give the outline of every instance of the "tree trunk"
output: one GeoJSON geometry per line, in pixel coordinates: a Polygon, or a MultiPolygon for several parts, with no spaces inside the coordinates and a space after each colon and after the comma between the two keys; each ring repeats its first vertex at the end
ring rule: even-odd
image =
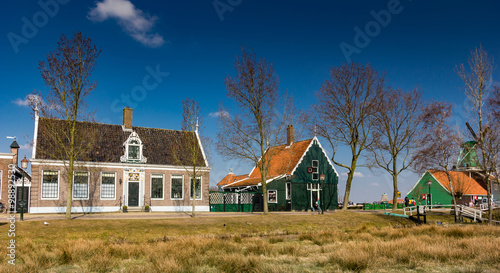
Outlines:
{"type": "Polygon", "coordinates": [[[451,178],[449,174],[449,171],[446,170],[445,172],[449,181],[450,185],[450,189],[452,198],[452,201],[454,213],[454,217],[455,223],[457,223],[459,219],[458,218],[457,202],[456,197],[453,186],[451,178]]]}
{"type": "Polygon", "coordinates": [[[69,160],[68,177],[67,182],[68,180],[67,191],[67,197],[66,212],[65,219],[67,220],[71,220],[72,197],[73,193],[73,175],[74,171],[75,153],[75,132],[76,128],[75,127],[76,123],[72,121],[70,129],[70,143],[69,160]]]}
{"type": "Polygon", "coordinates": [[[350,171],[349,171],[346,183],[346,186],[344,198],[342,210],[345,211],[347,211],[348,207],[349,197],[351,187],[352,179],[353,181],[354,170],[350,171]]]}
{"type": "Polygon", "coordinates": [[[264,167],[263,169],[262,167],[261,174],[262,185],[263,199],[263,213],[266,214],[268,213],[268,206],[267,191],[267,187],[266,178],[267,172],[264,167]]]}
{"type": "Polygon", "coordinates": [[[393,180],[393,185],[394,189],[393,194],[393,205],[392,212],[396,212],[397,208],[397,193],[398,189],[397,174],[393,172],[392,176],[393,180]]]}
{"type": "Polygon", "coordinates": [[[488,209],[488,225],[491,225],[492,223],[492,210],[491,193],[491,183],[489,177],[489,176],[486,178],[487,182],[487,191],[488,209]]]}
{"type": "Polygon", "coordinates": [[[74,171],[74,161],[70,159],[68,171],[68,175],[67,196],[66,212],[65,219],[67,220],[71,220],[72,197],[73,187],[73,175],[72,175],[74,171]]]}
{"type": "Polygon", "coordinates": [[[193,196],[192,203],[192,216],[194,219],[195,215],[195,208],[196,196],[196,192],[195,192],[197,180],[196,177],[196,168],[197,167],[193,166],[193,174],[192,183],[192,187],[191,191],[193,196]]]}
{"type": "Polygon", "coordinates": [[[396,212],[397,208],[397,194],[398,190],[397,171],[397,155],[393,156],[393,158],[392,175],[393,181],[393,205],[392,212],[396,212]]]}
{"type": "Polygon", "coordinates": [[[265,140],[263,132],[263,128],[261,124],[262,118],[259,123],[260,137],[261,141],[260,145],[261,151],[261,156],[262,154],[261,161],[262,165],[261,166],[261,178],[262,182],[263,202],[263,213],[266,214],[268,213],[268,207],[267,186],[267,182],[266,184],[267,176],[267,170],[266,166],[268,165],[267,161],[271,159],[270,158],[266,158],[265,155],[266,149],[265,151],[264,142],[265,140]]]}

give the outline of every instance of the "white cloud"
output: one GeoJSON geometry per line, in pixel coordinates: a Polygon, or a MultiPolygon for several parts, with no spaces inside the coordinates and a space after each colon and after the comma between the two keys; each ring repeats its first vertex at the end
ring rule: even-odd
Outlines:
{"type": "Polygon", "coordinates": [[[138,9],[128,0],[103,0],[102,2],[98,2],[95,7],[89,12],[88,17],[91,20],[95,22],[101,22],[111,18],[115,19],[125,32],[139,42],[148,47],[161,47],[165,42],[162,36],[157,33],[150,33],[158,17],[149,15],[138,9]]]}
{"type": "Polygon", "coordinates": [[[15,103],[17,105],[22,106],[26,106],[26,107],[30,105],[30,101],[37,102],[38,102],[38,104],[44,103],[43,102],[42,98],[38,95],[36,95],[30,94],[26,96],[25,99],[18,98],[14,101],[12,102],[15,103]]]}
{"type": "Polygon", "coordinates": [[[210,113],[209,114],[210,117],[214,117],[229,116],[229,113],[228,112],[223,110],[223,111],[214,112],[210,113]]]}
{"type": "MultiPolygon", "coordinates": [[[[354,177],[360,178],[364,178],[366,176],[360,172],[354,172],[354,177]]],[[[341,173],[341,176],[347,176],[347,172],[343,173],[341,173]]]]}
{"type": "Polygon", "coordinates": [[[380,186],[380,184],[375,182],[369,184],[372,186],[376,186],[376,187],[380,186]]]}
{"type": "Polygon", "coordinates": [[[19,98],[14,101],[13,102],[18,105],[21,106],[28,106],[29,104],[28,100],[26,99],[22,100],[24,99],[19,98]]]}
{"type": "Polygon", "coordinates": [[[362,178],[366,177],[365,176],[363,173],[359,172],[354,172],[354,177],[362,178]]]}
{"type": "Polygon", "coordinates": [[[21,146],[20,144],[20,149],[23,150],[31,150],[32,148],[33,147],[29,144],[22,144],[21,146]]]}

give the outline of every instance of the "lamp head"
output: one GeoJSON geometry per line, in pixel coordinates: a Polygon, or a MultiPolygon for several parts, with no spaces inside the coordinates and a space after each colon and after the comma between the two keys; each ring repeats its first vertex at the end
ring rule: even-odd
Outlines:
{"type": "Polygon", "coordinates": [[[24,169],[26,169],[28,166],[29,161],[25,158],[27,157],[25,155],[23,160],[21,160],[21,167],[24,169]]]}

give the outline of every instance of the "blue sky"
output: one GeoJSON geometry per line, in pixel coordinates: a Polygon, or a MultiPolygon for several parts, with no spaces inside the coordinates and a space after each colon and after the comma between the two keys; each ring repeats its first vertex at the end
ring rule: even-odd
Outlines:
{"type": "MultiPolygon", "coordinates": [[[[96,118],[104,123],[121,124],[121,108],[128,105],[134,109],[134,126],[179,129],[182,115],[181,102],[187,96],[199,102],[204,116],[205,134],[215,140],[217,129],[213,113],[217,112],[220,103],[229,104],[224,86],[224,77],[234,74],[233,62],[242,45],[253,48],[257,54],[273,62],[280,79],[280,89],[292,93],[299,109],[309,109],[315,101],[314,93],[328,77],[329,69],[350,59],[357,62],[368,62],[379,71],[384,71],[392,86],[407,89],[419,86],[427,99],[448,100],[457,106],[455,121],[462,126],[466,118],[462,111],[465,98],[460,90],[461,82],[454,72],[455,65],[466,62],[470,50],[481,44],[494,59],[500,56],[499,30],[500,22],[499,1],[251,1],[247,0],[185,1],[130,1],[122,0],[92,1],[43,0],[39,1],[4,1],[1,13],[0,63],[1,67],[0,118],[0,152],[8,152],[11,141],[5,136],[16,136],[23,147],[20,154],[30,157],[31,151],[27,145],[33,136],[33,121],[30,111],[23,103],[25,95],[39,89],[44,95],[48,93],[38,70],[38,62],[54,49],[61,34],[71,35],[76,31],[81,31],[103,50],[93,76],[98,82],[97,88],[88,100],[90,110],[96,109],[96,118]],[[352,54],[344,54],[340,45],[356,47],[352,54]],[[144,89],[143,80],[149,77],[149,90],[144,89]],[[362,39],[356,28],[363,32],[367,39],[362,39]]],[[[384,192],[391,193],[391,180],[385,175],[360,168],[352,187],[351,200],[358,202],[378,200],[384,192]]],[[[223,161],[214,149],[210,184],[215,185],[232,167],[236,173],[247,173],[251,167],[248,163],[223,161]]],[[[400,176],[400,191],[405,194],[419,177],[408,171],[400,176]]],[[[497,68],[494,72],[494,81],[499,82],[500,72],[497,68]]],[[[346,176],[342,174],[340,189],[343,193],[346,176]]],[[[346,154],[342,149],[340,160],[348,160],[346,154]]],[[[344,169],[337,167],[338,173],[345,173],[344,169]]]]}

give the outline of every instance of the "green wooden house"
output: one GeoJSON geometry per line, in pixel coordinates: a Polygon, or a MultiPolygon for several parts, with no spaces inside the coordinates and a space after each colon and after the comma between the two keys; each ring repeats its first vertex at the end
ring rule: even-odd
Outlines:
{"type": "MultiPolygon", "coordinates": [[[[452,205],[452,198],[449,180],[445,172],[444,171],[430,170],[424,173],[407,195],[411,199],[415,199],[417,204],[422,205],[428,204],[437,205],[452,205]]],[[[450,176],[452,181],[453,189],[458,198],[458,204],[468,204],[478,199],[486,198],[486,184],[478,177],[476,172],[464,171],[450,171],[450,176]]]]}
{"type": "MultiPolygon", "coordinates": [[[[287,126],[287,143],[268,149],[265,156],[270,156],[267,178],[267,189],[268,207],[270,211],[287,210],[310,210],[319,198],[322,209],[333,210],[338,208],[338,192],[337,188],[339,176],[316,136],[311,139],[294,142],[293,126],[287,126]]],[[[262,184],[260,168],[255,167],[248,175],[235,175],[231,172],[218,183],[219,188],[227,192],[254,192],[262,194],[262,184]]]]}

